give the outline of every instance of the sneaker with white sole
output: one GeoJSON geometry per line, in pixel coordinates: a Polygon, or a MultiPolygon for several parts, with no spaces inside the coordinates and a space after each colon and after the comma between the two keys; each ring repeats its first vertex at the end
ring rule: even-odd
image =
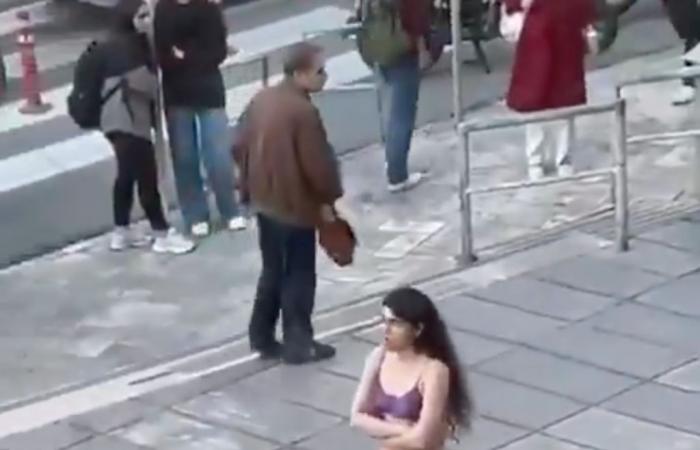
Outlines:
{"type": "Polygon", "coordinates": [[[193,236],[203,238],[203,237],[207,237],[210,233],[210,227],[209,223],[205,222],[195,223],[191,228],[191,232],[193,236]]]}
{"type": "Polygon", "coordinates": [[[691,86],[687,86],[683,85],[685,86],[681,86],[673,96],[672,101],[673,106],[679,106],[686,105],[692,102],[695,98],[695,88],[691,86]]]}
{"type": "Polygon", "coordinates": [[[575,173],[573,166],[569,164],[564,164],[562,165],[561,165],[557,168],[557,172],[559,177],[570,177],[574,175],[575,173]]]}
{"type": "Polygon", "coordinates": [[[538,181],[542,180],[545,176],[544,168],[538,165],[533,165],[528,168],[528,174],[530,181],[538,181]]]}
{"type": "Polygon", "coordinates": [[[167,233],[161,236],[157,236],[153,244],[152,250],[156,253],[166,254],[164,253],[179,255],[188,253],[194,250],[196,246],[194,242],[173,229],[170,229],[167,233]]]}
{"type": "Polygon", "coordinates": [[[231,231],[238,231],[245,230],[247,227],[247,221],[244,217],[238,216],[240,217],[235,217],[229,220],[228,225],[228,229],[231,231]]]}
{"type": "Polygon", "coordinates": [[[124,251],[131,248],[143,248],[149,246],[153,241],[152,237],[135,232],[126,227],[117,227],[112,233],[110,240],[110,250],[115,252],[124,251]]]}
{"type": "Polygon", "coordinates": [[[402,182],[393,184],[389,184],[389,192],[394,193],[404,192],[413,189],[423,181],[425,180],[427,174],[420,172],[415,172],[410,174],[406,180],[402,182]]]}

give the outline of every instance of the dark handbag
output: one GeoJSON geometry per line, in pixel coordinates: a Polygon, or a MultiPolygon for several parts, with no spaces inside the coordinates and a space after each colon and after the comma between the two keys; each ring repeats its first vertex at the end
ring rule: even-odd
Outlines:
{"type": "Polygon", "coordinates": [[[334,221],[321,223],[318,227],[319,243],[326,253],[338,266],[343,267],[347,266],[353,263],[354,253],[357,243],[355,232],[347,221],[339,216],[334,221]]]}

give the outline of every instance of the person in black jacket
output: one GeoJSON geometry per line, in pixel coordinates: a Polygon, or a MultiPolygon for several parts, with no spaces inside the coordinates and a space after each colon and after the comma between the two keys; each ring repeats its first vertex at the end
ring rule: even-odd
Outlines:
{"type": "Polygon", "coordinates": [[[160,0],[156,8],[155,23],[155,42],[159,63],[162,68],[166,109],[177,190],[185,224],[195,236],[203,237],[210,233],[209,211],[200,170],[200,157],[203,162],[213,189],[220,214],[232,231],[246,228],[246,221],[240,214],[234,194],[233,164],[228,136],[228,121],[225,108],[225,87],[219,67],[226,57],[228,52],[226,27],[220,5],[212,0],[160,0]]]}
{"type": "MultiPolygon", "coordinates": [[[[700,8],[698,5],[698,0],[664,0],[665,5],[671,22],[679,37],[684,40],[685,51],[688,52],[700,43],[700,8]]],[[[685,79],[681,88],[672,100],[674,105],[683,105],[692,102],[695,96],[695,79],[685,79]]],[[[693,64],[686,62],[687,67],[693,64]]]]}

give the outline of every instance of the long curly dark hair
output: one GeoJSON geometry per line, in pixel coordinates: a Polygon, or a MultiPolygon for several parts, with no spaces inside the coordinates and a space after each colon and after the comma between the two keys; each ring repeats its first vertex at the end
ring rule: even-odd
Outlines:
{"type": "Polygon", "coordinates": [[[416,352],[440,361],[446,365],[449,370],[449,388],[447,408],[447,415],[454,432],[458,428],[469,430],[471,426],[473,410],[473,403],[468,388],[466,377],[463,373],[460,362],[445,324],[432,300],[424,293],[414,288],[408,287],[401,287],[390,292],[383,301],[383,306],[389,308],[396,317],[422,330],[414,342],[414,347],[416,352]]]}

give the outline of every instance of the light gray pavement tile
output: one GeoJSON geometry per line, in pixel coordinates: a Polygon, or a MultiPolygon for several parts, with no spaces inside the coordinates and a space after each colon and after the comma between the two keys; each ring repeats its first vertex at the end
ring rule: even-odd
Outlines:
{"type": "Polygon", "coordinates": [[[658,425],[599,409],[591,409],[554,426],[546,430],[545,433],[559,438],[602,450],[619,450],[623,449],[646,450],[675,449],[692,450],[700,450],[700,436],[693,435],[658,425]]]}
{"type": "Polygon", "coordinates": [[[280,365],[246,379],[224,390],[236,392],[243,390],[260,393],[275,399],[281,399],[345,417],[349,416],[350,407],[357,385],[357,381],[318,370],[318,366],[294,366],[280,365]]]}
{"type": "Polygon", "coordinates": [[[683,390],[700,393],[700,360],[697,360],[680,367],[664,375],[658,379],[659,382],[683,390]]]}
{"type": "Polygon", "coordinates": [[[63,450],[90,438],[91,434],[87,431],[78,429],[65,422],[58,422],[38,429],[5,437],[0,440],[0,450],[63,450]]]}
{"type": "Polygon", "coordinates": [[[472,373],[470,378],[471,388],[475,395],[477,412],[482,415],[514,425],[531,429],[537,429],[554,423],[583,409],[584,405],[559,396],[493,378],[482,374],[472,373]]]}
{"type": "Polygon", "coordinates": [[[700,422],[697,415],[700,411],[700,393],[691,393],[653,383],[649,383],[630,390],[602,405],[603,408],[634,417],[665,425],[692,433],[700,435],[700,422]]]}
{"type": "Polygon", "coordinates": [[[507,344],[503,342],[489,339],[473,334],[451,329],[449,331],[456,351],[462,365],[471,366],[504,353],[513,348],[513,345],[507,344]]]}
{"type": "Polygon", "coordinates": [[[379,326],[374,327],[364,330],[355,333],[355,337],[364,341],[370,342],[378,345],[383,341],[384,335],[383,326],[379,325],[379,326]]]}
{"type": "Polygon", "coordinates": [[[638,304],[624,304],[606,311],[587,322],[594,327],[630,336],[648,341],[692,351],[696,354],[700,353],[699,341],[700,343],[700,318],[694,319],[638,304]]]}
{"type": "Polygon", "coordinates": [[[625,299],[635,296],[667,281],[667,278],[627,266],[610,262],[602,259],[586,256],[580,256],[532,273],[533,277],[547,281],[551,281],[578,289],[604,295],[625,299]]]}
{"type": "Polygon", "coordinates": [[[636,300],[642,303],[654,306],[682,314],[700,317],[700,284],[700,273],[695,273],[673,281],[650,291],[638,297],[636,300]]]}
{"type": "Polygon", "coordinates": [[[128,441],[112,436],[98,436],[89,440],[74,447],[71,447],[70,450],[152,450],[148,448],[134,444],[128,441]]]}
{"type": "Polygon", "coordinates": [[[587,365],[547,354],[526,349],[522,349],[507,353],[479,366],[478,371],[494,375],[561,395],[586,403],[594,404],[606,399],[640,382],[636,379],[616,374],[587,365]]]}
{"type": "MultiPolygon", "coordinates": [[[[306,407],[295,405],[261,394],[258,390],[254,391],[234,385],[225,390],[210,393],[175,407],[177,411],[221,426],[239,429],[248,433],[285,444],[291,444],[316,434],[341,422],[341,418],[322,413],[306,407]]],[[[259,386],[261,390],[266,386],[259,386]]]]}
{"type": "Polygon", "coordinates": [[[115,436],[141,446],[156,450],[270,450],[277,449],[278,445],[258,439],[230,429],[215,426],[169,412],[164,412],[151,417],[144,421],[118,432],[115,436]]]}
{"type": "Polygon", "coordinates": [[[462,433],[458,442],[449,441],[447,445],[448,450],[489,450],[497,448],[522,436],[528,433],[526,430],[497,422],[483,418],[479,418],[474,422],[472,430],[468,433],[462,433]]]}
{"type": "Polygon", "coordinates": [[[371,449],[378,448],[379,444],[374,440],[361,431],[350,427],[348,423],[344,422],[338,426],[326,430],[310,438],[299,443],[306,450],[348,450],[371,449]]]}
{"type": "Polygon", "coordinates": [[[528,344],[536,348],[551,352],[566,358],[570,358],[623,373],[646,379],[660,375],[692,358],[690,352],[670,348],[643,342],[632,338],[616,335],[593,329],[588,326],[583,325],[568,328],[542,337],[532,341],[528,344]]]}
{"type": "Polygon", "coordinates": [[[700,223],[689,222],[685,221],[678,221],[664,227],[656,229],[642,235],[641,238],[665,244],[683,250],[689,251],[695,253],[700,253],[700,240],[697,239],[700,234],[700,223]]]}
{"type": "Polygon", "coordinates": [[[519,341],[539,335],[550,331],[565,324],[564,322],[520,311],[515,309],[477,300],[465,295],[460,295],[438,303],[438,307],[442,316],[450,327],[463,330],[470,331],[511,341],[519,341]]]}
{"type": "Polygon", "coordinates": [[[345,338],[335,344],[337,352],[336,357],[331,360],[323,362],[318,365],[323,370],[353,378],[360,379],[366,359],[375,346],[358,339],[345,338]]]}
{"type": "Polygon", "coordinates": [[[587,450],[582,447],[553,438],[539,434],[534,434],[500,449],[503,450],[587,450]]]}
{"type": "Polygon", "coordinates": [[[68,421],[77,428],[84,428],[95,433],[105,434],[112,431],[135,423],[148,416],[153,415],[157,409],[156,407],[130,400],[70,418],[68,421]]]}
{"type": "Polygon", "coordinates": [[[574,321],[583,319],[603,309],[617,300],[608,297],[604,297],[568,288],[523,276],[520,276],[492,284],[486,288],[469,293],[473,296],[512,306],[528,311],[561,319],[574,321]]]}
{"type": "Polygon", "coordinates": [[[673,277],[678,277],[700,269],[700,255],[678,250],[674,248],[648,241],[642,240],[633,240],[629,252],[617,252],[611,249],[596,254],[599,258],[609,260],[612,262],[635,267],[660,274],[673,277]]]}

